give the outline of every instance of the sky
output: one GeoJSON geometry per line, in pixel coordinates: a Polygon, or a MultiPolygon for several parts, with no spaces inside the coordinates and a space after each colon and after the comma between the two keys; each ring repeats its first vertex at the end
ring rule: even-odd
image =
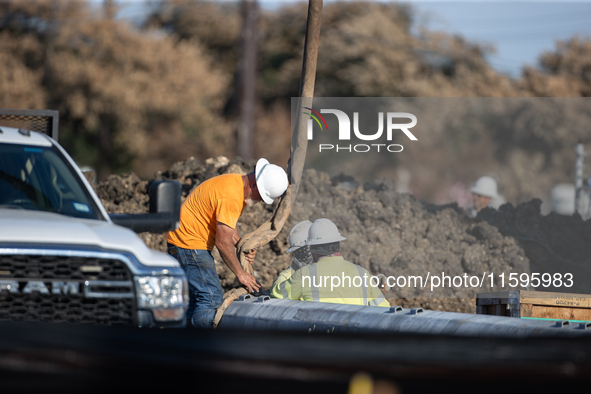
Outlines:
{"type": "MultiPolygon", "coordinates": [[[[582,37],[591,37],[591,0],[581,1],[493,1],[486,0],[472,1],[434,1],[412,0],[398,3],[412,3],[416,13],[414,20],[430,29],[460,35],[469,41],[492,45],[496,48],[496,52],[488,56],[489,63],[499,72],[518,78],[521,74],[523,66],[528,65],[533,66],[537,64],[538,58],[543,51],[553,51],[557,40],[566,40],[577,34],[582,37]]],[[[149,0],[115,0],[122,7],[118,17],[135,19],[140,18],[147,13],[149,0]]],[[[296,2],[291,0],[259,0],[262,7],[269,9],[274,9],[286,4],[296,2]]],[[[331,1],[325,0],[325,4],[331,1]]]]}
{"type": "Polygon", "coordinates": [[[544,51],[554,50],[556,40],[566,40],[577,34],[582,37],[591,37],[591,1],[581,2],[493,2],[489,1],[455,2],[417,2],[413,4],[427,20],[426,24],[432,29],[439,30],[461,35],[470,41],[480,42],[494,45],[497,52],[488,58],[489,62],[497,71],[509,74],[513,77],[519,77],[524,65],[536,65],[539,55],[544,51]]]}

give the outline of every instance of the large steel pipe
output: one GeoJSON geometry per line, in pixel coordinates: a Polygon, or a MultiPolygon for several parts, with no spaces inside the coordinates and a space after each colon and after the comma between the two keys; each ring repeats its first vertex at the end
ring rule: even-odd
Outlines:
{"type": "Polygon", "coordinates": [[[496,336],[521,338],[539,336],[591,336],[591,327],[584,323],[572,323],[543,320],[530,320],[508,317],[422,310],[421,308],[409,309],[349,305],[302,301],[272,299],[265,297],[254,298],[247,295],[233,302],[227,309],[218,327],[222,329],[249,329],[315,332],[328,332],[403,333],[466,336],[496,336]]]}

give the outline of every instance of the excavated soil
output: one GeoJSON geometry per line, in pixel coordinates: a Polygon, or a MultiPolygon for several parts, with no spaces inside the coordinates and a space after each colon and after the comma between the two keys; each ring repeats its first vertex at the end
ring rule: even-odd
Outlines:
{"type": "MultiPolygon", "coordinates": [[[[544,272],[574,272],[576,285],[569,292],[585,292],[582,277],[588,277],[591,252],[591,221],[583,222],[579,216],[540,215],[540,200],[533,200],[515,207],[507,203],[497,211],[486,209],[474,219],[455,205],[437,206],[418,201],[410,195],[395,193],[393,181],[385,180],[362,185],[344,175],[331,178],[326,173],[307,170],[304,174],[300,190],[291,217],[277,238],[258,250],[254,267],[257,278],[264,287],[269,288],[279,272],[289,265],[287,236],[292,225],[304,219],[314,220],[323,217],[331,219],[347,239],[342,244],[341,252],[346,259],[362,266],[375,274],[381,273],[387,276],[413,276],[440,275],[481,277],[487,274],[544,272]]],[[[480,288],[439,288],[432,292],[428,289],[395,287],[386,294],[391,304],[407,307],[422,307],[426,309],[475,313],[475,293],[502,290],[496,281],[493,289],[488,281],[480,288]]],[[[230,160],[222,157],[201,162],[194,158],[174,164],[168,171],[156,173],[155,179],[177,180],[182,184],[182,200],[200,183],[214,176],[227,173],[246,174],[253,169],[256,161],[230,160]]],[[[106,208],[111,213],[140,213],[148,211],[148,183],[133,173],[121,176],[112,175],[105,182],[93,185],[106,208]]],[[[272,214],[275,207],[259,203],[246,208],[238,224],[241,235],[252,231],[272,214]]],[[[240,285],[214,249],[214,256],[222,285],[226,291],[240,285]]],[[[139,235],[150,248],[165,251],[165,242],[162,234],[143,233],[139,235]]]]}

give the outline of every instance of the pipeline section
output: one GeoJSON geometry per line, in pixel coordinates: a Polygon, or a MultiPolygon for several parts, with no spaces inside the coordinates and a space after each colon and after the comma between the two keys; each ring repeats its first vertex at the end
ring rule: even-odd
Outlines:
{"type": "Polygon", "coordinates": [[[508,317],[424,310],[420,308],[407,309],[397,306],[389,308],[303,301],[274,299],[264,296],[255,298],[248,295],[242,295],[228,307],[218,327],[220,329],[240,329],[335,333],[396,333],[462,336],[468,337],[481,336],[495,336],[519,338],[532,337],[556,337],[591,336],[591,323],[571,323],[567,321],[534,320],[508,317]]]}

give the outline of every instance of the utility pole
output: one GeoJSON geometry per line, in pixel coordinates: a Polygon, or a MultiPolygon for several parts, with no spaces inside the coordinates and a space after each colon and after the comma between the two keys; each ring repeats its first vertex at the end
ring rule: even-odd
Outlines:
{"type": "MultiPolygon", "coordinates": [[[[111,164],[113,158],[112,153],[113,138],[112,134],[111,125],[107,116],[100,116],[100,124],[98,140],[99,161],[98,166],[96,169],[97,175],[97,180],[104,181],[110,175],[112,167],[111,164]]],[[[114,0],[104,0],[103,6],[104,14],[104,19],[111,21],[113,20],[116,12],[116,6],[114,0]]]]}
{"type": "Polygon", "coordinates": [[[103,7],[104,7],[105,19],[109,20],[113,20],[116,12],[116,8],[115,1],[113,0],[104,0],[103,7]]]}
{"type": "Polygon", "coordinates": [[[254,158],[255,112],[256,88],[257,68],[257,54],[258,50],[257,39],[258,32],[257,28],[258,16],[259,12],[257,0],[242,0],[242,19],[241,48],[239,76],[239,106],[240,110],[239,119],[237,127],[237,155],[245,159],[250,159],[254,158]]]}

